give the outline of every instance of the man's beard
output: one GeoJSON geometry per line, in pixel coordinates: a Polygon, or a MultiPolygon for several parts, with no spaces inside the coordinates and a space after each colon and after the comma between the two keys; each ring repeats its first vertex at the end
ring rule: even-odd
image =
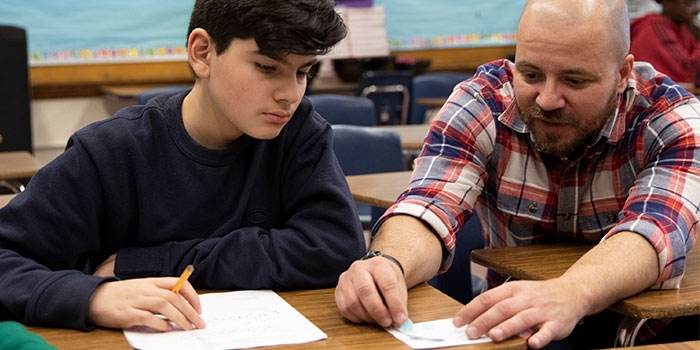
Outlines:
{"type": "Polygon", "coordinates": [[[546,111],[536,104],[527,110],[520,110],[522,119],[528,127],[532,138],[538,151],[560,157],[580,153],[593,137],[599,133],[617,107],[617,94],[613,93],[608,100],[605,107],[601,113],[593,118],[582,122],[571,113],[566,113],[561,109],[546,111]],[[555,124],[563,124],[570,128],[574,128],[574,133],[569,137],[564,138],[560,135],[555,133],[548,133],[538,128],[535,122],[538,119],[555,124]]]}

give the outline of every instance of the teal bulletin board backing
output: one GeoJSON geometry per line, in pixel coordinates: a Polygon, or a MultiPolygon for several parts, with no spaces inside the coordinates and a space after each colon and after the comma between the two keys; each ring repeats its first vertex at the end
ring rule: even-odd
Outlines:
{"type": "MultiPolygon", "coordinates": [[[[188,21],[195,0],[1,0],[0,5],[0,24],[21,26],[27,30],[30,65],[84,64],[139,61],[184,60],[186,56],[184,51],[188,21]]],[[[513,44],[517,20],[526,0],[374,0],[374,6],[385,6],[385,23],[391,50],[399,51],[406,50],[513,44]]]]}
{"type": "Polygon", "coordinates": [[[404,50],[499,45],[514,45],[517,22],[526,0],[375,0],[373,4],[384,6],[386,13],[386,27],[391,50],[404,50]]]}

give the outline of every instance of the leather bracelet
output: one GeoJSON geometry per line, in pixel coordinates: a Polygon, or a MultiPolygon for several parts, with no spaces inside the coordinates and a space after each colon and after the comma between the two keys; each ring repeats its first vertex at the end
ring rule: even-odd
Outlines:
{"type": "Polygon", "coordinates": [[[369,250],[365,256],[361,258],[361,260],[365,260],[376,257],[381,257],[385,258],[394,263],[398,266],[404,276],[405,276],[405,273],[403,267],[399,261],[391,255],[385,254],[380,251],[376,250],[369,250]]]}

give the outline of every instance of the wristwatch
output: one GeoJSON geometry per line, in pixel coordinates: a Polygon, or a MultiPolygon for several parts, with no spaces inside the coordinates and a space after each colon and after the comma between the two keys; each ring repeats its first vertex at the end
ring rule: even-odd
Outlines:
{"type": "Polygon", "coordinates": [[[405,274],[404,269],[399,261],[391,255],[385,254],[378,250],[369,250],[365,256],[361,258],[361,260],[365,260],[376,257],[381,257],[385,258],[394,263],[398,266],[404,276],[405,274]]]}

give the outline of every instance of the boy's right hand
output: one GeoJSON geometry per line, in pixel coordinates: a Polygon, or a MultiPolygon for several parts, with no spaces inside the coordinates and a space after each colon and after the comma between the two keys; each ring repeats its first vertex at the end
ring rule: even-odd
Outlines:
{"type": "Polygon", "coordinates": [[[185,330],[205,328],[205,323],[200,316],[202,311],[198,295],[190,283],[186,282],[177,294],[171,291],[179,279],[175,277],[159,277],[107,282],[100,285],[90,298],[87,317],[88,321],[100,326],[111,328],[128,328],[136,326],[146,326],[159,331],[168,331],[173,329],[172,322],[185,330]],[[165,319],[156,315],[163,315],[165,319]]]}

